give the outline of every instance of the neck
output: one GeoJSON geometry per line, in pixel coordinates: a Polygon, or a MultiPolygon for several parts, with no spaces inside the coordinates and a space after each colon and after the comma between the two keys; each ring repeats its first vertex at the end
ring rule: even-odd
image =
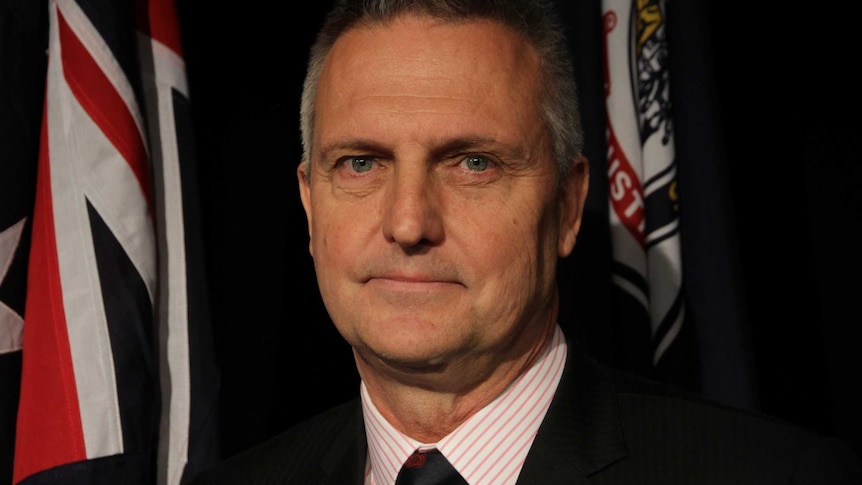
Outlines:
{"type": "Polygon", "coordinates": [[[520,335],[515,338],[509,350],[492,349],[482,352],[474,352],[430,369],[394,367],[387,363],[382,363],[377,356],[370,356],[360,350],[354,349],[357,367],[371,399],[384,418],[398,430],[414,439],[424,443],[435,443],[449,434],[468,419],[499,396],[509,385],[528,370],[543,353],[551,340],[556,324],[554,320],[550,320],[531,335],[520,335]]]}

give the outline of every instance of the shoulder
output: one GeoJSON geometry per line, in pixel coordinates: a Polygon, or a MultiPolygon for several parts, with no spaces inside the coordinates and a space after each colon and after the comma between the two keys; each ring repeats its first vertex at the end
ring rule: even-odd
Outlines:
{"type": "Polygon", "coordinates": [[[347,402],[302,422],[264,442],[228,458],[200,474],[191,484],[198,485],[269,483],[319,483],[318,477],[323,473],[323,464],[328,457],[345,455],[348,448],[356,445],[358,436],[364,438],[362,431],[361,407],[358,398],[347,402]]]}
{"type": "Polygon", "coordinates": [[[611,368],[604,367],[616,393],[620,416],[627,427],[667,434],[678,433],[690,433],[695,430],[710,430],[710,435],[702,435],[705,440],[707,436],[718,438],[735,438],[734,443],[745,437],[751,440],[750,432],[757,431],[757,436],[767,439],[784,438],[792,442],[814,440],[821,436],[819,432],[761,412],[727,405],[701,395],[683,390],[667,384],[611,368]]]}
{"type": "Polygon", "coordinates": [[[606,367],[605,372],[616,392],[619,416],[630,460],[644,467],[672,456],[679,470],[684,470],[685,464],[713,476],[756,477],[755,483],[823,483],[862,484],[862,462],[847,444],[831,436],[767,414],[726,405],[667,385],[606,367]]]}

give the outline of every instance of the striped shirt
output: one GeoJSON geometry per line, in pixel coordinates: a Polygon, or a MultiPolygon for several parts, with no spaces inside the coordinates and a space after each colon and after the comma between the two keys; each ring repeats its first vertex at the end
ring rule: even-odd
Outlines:
{"type": "Polygon", "coordinates": [[[368,443],[368,461],[365,478],[365,485],[393,485],[401,466],[415,450],[437,448],[471,485],[514,485],[536,434],[558,386],[566,358],[567,348],[562,330],[557,326],[550,344],[532,366],[493,401],[472,416],[451,433],[436,443],[421,443],[401,433],[385,420],[371,401],[364,383],[360,384],[360,393],[368,443]]]}

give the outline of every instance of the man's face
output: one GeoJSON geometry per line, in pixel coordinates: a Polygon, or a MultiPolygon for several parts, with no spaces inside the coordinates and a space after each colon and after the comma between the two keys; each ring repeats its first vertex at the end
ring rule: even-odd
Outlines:
{"type": "Polygon", "coordinates": [[[419,368],[473,355],[501,353],[521,339],[544,332],[556,317],[554,272],[557,258],[571,251],[580,218],[581,189],[562,199],[558,196],[556,169],[537,107],[539,76],[535,51],[516,34],[487,20],[452,24],[411,16],[386,25],[352,29],[337,41],[325,64],[317,93],[310,181],[307,185],[300,170],[300,190],[309,222],[310,242],[322,298],[337,328],[360,355],[419,368]]]}

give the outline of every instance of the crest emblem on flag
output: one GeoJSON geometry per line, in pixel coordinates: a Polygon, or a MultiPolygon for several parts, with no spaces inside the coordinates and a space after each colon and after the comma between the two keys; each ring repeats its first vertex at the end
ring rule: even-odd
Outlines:
{"type": "Polygon", "coordinates": [[[663,5],[660,0],[603,0],[603,13],[605,69],[604,73],[607,116],[606,130],[609,186],[610,221],[614,263],[613,283],[637,302],[645,314],[650,327],[652,365],[657,364],[680,330],[684,317],[678,192],[670,92],[667,37],[663,5]]]}

